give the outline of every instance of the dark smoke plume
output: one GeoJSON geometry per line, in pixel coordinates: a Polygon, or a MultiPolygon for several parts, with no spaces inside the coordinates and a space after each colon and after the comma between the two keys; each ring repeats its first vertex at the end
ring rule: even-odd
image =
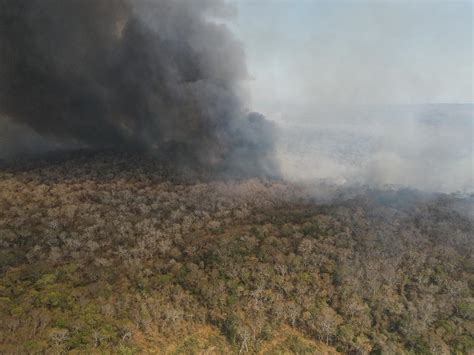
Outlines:
{"type": "Polygon", "coordinates": [[[18,124],[26,125],[42,136],[79,142],[91,147],[146,150],[181,164],[237,169],[252,174],[273,174],[276,169],[273,148],[272,126],[261,115],[246,112],[237,88],[238,82],[246,78],[247,72],[242,48],[225,26],[208,19],[212,16],[226,15],[227,6],[216,0],[0,0],[0,115],[18,124]]]}

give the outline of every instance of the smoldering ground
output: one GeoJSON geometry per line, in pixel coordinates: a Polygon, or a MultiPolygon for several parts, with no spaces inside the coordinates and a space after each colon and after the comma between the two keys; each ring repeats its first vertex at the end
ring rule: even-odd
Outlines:
{"type": "Polygon", "coordinates": [[[215,0],[180,1],[166,0],[0,0],[0,116],[2,120],[2,155],[14,155],[16,151],[33,152],[40,146],[52,150],[78,146],[147,151],[180,165],[229,169],[253,175],[274,175],[277,170],[274,154],[272,125],[262,116],[248,111],[238,83],[248,76],[242,47],[227,28],[216,19],[232,16],[232,10],[223,2],[215,0]]]}

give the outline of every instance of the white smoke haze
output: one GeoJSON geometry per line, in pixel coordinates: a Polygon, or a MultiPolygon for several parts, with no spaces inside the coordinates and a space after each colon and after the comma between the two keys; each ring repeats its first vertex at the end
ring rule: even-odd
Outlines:
{"type": "Polygon", "coordinates": [[[314,123],[281,125],[278,154],[284,176],[292,181],[306,181],[317,180],[340,185],[366,185],[378,187],[391,186],[411,187],[427,191],[452,192],[474,192],[473,149],[472,143],[473,131],[473,105],[428,105],[375,108],[361,108],[347,112],[346,120],[340,116],[331,123],[314,123]]]}
{"type": "Polygon", "coordinates": [[[473,147],[474,117],[473,81],[472,2],[468,1],[304,1],[265,1],[235,0],[240,14],[235,29],[245,44],[250,72],[254,80],[248,83],[254,107],[279,124],[278,156],[284,178],[296,181],[321,181],[338,185],[401,186],[431,191],[454,192],[474,192],[473,147]]]}

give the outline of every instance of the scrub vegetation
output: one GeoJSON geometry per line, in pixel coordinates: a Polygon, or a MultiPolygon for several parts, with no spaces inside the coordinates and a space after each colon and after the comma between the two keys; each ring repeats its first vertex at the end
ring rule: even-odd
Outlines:
{"type": "Polygon", "coordinates": [[[473,220],[465,212],[473,198],[450,195],[425,195],[415,191],[362,189],[338,193],[328,202],[317,202],[310,188],[276,180],[212,178],[205,173],[174,172],[150,158],[118,153],[80,153],[61,158],[19,162],[0,169],[0,354],[70,353],[132,354],[139,353],[196,354],[260,353],[265,354],[319,354],[323,353],[376,354],[469,354],[474,348],[474,299],[473,220]]]}

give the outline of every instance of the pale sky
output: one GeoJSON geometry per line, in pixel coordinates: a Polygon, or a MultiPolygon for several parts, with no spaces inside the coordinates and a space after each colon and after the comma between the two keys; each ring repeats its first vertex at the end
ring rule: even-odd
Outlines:
{"type": "Polygon", "coordinates": [[[325,106],[388,104],[455,103],[473,102],[473,1],[362,1],[272,0],[229,0],[237,9],[237,17],[232,20],[230,25],[235,34],[243,43],[252,80],[248,82],[253,108],[269,115],[277,115],[294,107],[310,109],[325,106]]]}

